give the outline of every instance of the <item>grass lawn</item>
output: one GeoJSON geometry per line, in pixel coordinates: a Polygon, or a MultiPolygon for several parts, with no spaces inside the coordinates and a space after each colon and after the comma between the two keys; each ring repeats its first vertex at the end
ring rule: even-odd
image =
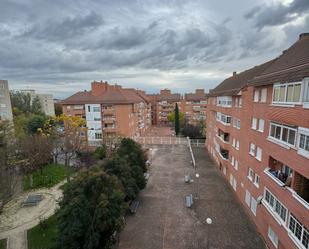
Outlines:
{"type": "Polygon", "coordinates": [[[6,249],[6,239],[2,239],[1,241],[0,239],[0,249],[6,249]]]}
{"type": "Polygon", "coordinates": [[[50,218],[45,221],[44,222],[44,227],[40,224],[27,231],[28,247],[28,249],[51,249],[54,241],[57,237],[58,232],[57,227],[57,221],[55,216],[51,216],[50,218]]]}
{"type": "MultiPolygon", "coordinates": [[[[32,188],[34,189],[39,188],[46,187],[48,188],[53,186],[65,179],[66,174],[65,173],[65,168],[63,165],[51,164],[46,166],[41,170],[38,170],[32,174],[33,176],[33,184],[32,188]]],[[[30,178],[29,176],[25,176],[23,180],[23,188],[25,191],[31,189],[30,184],[30,178]]]]}

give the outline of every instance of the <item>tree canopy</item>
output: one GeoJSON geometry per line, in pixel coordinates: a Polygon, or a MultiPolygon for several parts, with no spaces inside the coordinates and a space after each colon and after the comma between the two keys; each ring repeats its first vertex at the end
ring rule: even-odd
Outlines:
{"type": "Polygon", "coordinates": [[[124,201],[125,194],[123,192],[122,186],[119,180],[114,176],[106,174],[100,167],[94,167],[88,170],[80,172],[77,177],[64,187],[64,195],[60,204],[60,208],[57,214],[58,220],[58,227],[60,232],[56,242],[56,248],[63,249],[109,249],[113,242],[115,232],[120,231],[123,225],[123,217],[126,209],[126,205],[124,201]]]}

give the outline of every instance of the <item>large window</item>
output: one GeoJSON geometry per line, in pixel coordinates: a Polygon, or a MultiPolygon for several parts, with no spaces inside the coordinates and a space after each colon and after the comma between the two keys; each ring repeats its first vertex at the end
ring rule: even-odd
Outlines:
{"type": "Polygon", "coordinates": [[[217,112],[217,114],[216,119],[222,123],[228,125],[231,123],[231,116],[226,115],[219,112],[217,112]]]}
{"type": "Polygon", "coordinates": [[[301,86],[302,86],[301,82],[299,82],[297,83],[275,84],[273,88],[273,103],[295,103],[300,102],[301,94],[301,86]]]}
{"type": "Polygon", "coordinates": [[[228,96],[221,96],[217,97],[217,106],[227,107],[231,107],[232,105],[232,97],[228,96]]]}
{"type": "Polygon", "coordinates": [[[294,237],[307,249],[309,248],[309,230],[303,225],[291,214],[290,213],[289,225],[289,229],[293,234],[294,237]]]}
{"type": "Polygon", "coordinates": [[[283,206],[281,202],[267,189],[265,187],[264,199],[267,203],[271,210],[284,222],[286,222],[287,214],[287,208],[283,206]]]}
{"type": "Polygon", "coordinates": [[[296,128],[290,126],[284,125],[279,124],[271,122],[270,125],[270,132],[269,136],[279,141],[289,145],[295,146],[296,136],[296,128]]]}

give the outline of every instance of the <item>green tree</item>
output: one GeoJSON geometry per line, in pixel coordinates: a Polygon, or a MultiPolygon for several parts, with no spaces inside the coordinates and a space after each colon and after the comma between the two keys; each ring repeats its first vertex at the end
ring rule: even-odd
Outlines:
{"type": "Polygon", "coordinates": [[[175,131],[176,135],[178,135],[180,130],[180,126],[179,111],[178,105],[176,102],[175,111],[175,131]]]}
{"type": "Polygon", "coordinates": [[[59,249],[108,249],[112,246],[115,232],[119,232],[123,226],[123,217],[127,207],[124,201],[124,194],[122,190],[122,185],[116,177],[108,175],[100,167],[94,167],[88,170],[80,172],[78,176],[64,187],[63,198],[60,204],[60,208],[57,214],[58,222],[59,236],[57,239],[55,247],[59,249]]]}
{"type": "Polygon", "coordinates": [[[33,99],[31,99],[31,94],[18,91],[11,91],[10,94],[12,107],[14,116],[17,116],[21,114],[27,114],[31,113],[36,114],[42,114],[42,107],[39,99],[37,96],[33,99]]]}
{"type": "Polygon", "coordinates": [[[30,118],[27,123],[27,131],[29,134],[33,134],[37,133],[39,129],[43,129],[45,124],[47,120],[45,116],[39,115],[35,115],[31,117],[30,118]]]}
{"type": "Polygon", "coordinates": [[[147,161],[147,157],[140,145],[133,140],[129,138],[123,138],[121,141],[120,145],[116,152],[118,155],[126,160],[131,168],[133,178],[134,178],[139,189],[143,189],[146,185],[146,180],[145,182],[144,174],[147,170],[145,162],[147,161]]]}
{"type": "Polygon", "coordinates": [[[93,155],[95,159],[99,159],[101,160],[105,158],[106,156],[106,152],[107,150],[106,145],[103,144],[102,146],[96,148],[95,153],[94,151],[93,155]]]}
{"type": "MultiPolygon", "coordinates": [[[[170,113],[169,113],[167,117],[169,122],[171,122],[174,126],[175,122],[175,111],[174,111],[170,113]]],[[[185,124],[185,114],[183,112],[179,112],[179,118],[180,124],[181,126],[185,124]]]]}
{"type": "Polygon", "coordinates": [[[124,188],[125,196],[126,194],[125,200],[127,201],[134,200],[136,197],[139,191],[139,186],[138,188],[136,180],[134,177],[133,169],[129,164],[125,158],[121,157],[117,154],[115,154],[105,163],[103,165],[105,172],[111,175],[115,175],[121,182],[124,188]]]}

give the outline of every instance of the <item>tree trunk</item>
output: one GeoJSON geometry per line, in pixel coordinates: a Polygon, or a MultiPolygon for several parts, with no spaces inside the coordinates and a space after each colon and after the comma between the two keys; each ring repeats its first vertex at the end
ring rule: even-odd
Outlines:
{"type": "Polygon", "coordinates": [[[70,160],[67,154],[65,154],[65,164],[66,174],[67,182],[70,182],[70,160]]]}

